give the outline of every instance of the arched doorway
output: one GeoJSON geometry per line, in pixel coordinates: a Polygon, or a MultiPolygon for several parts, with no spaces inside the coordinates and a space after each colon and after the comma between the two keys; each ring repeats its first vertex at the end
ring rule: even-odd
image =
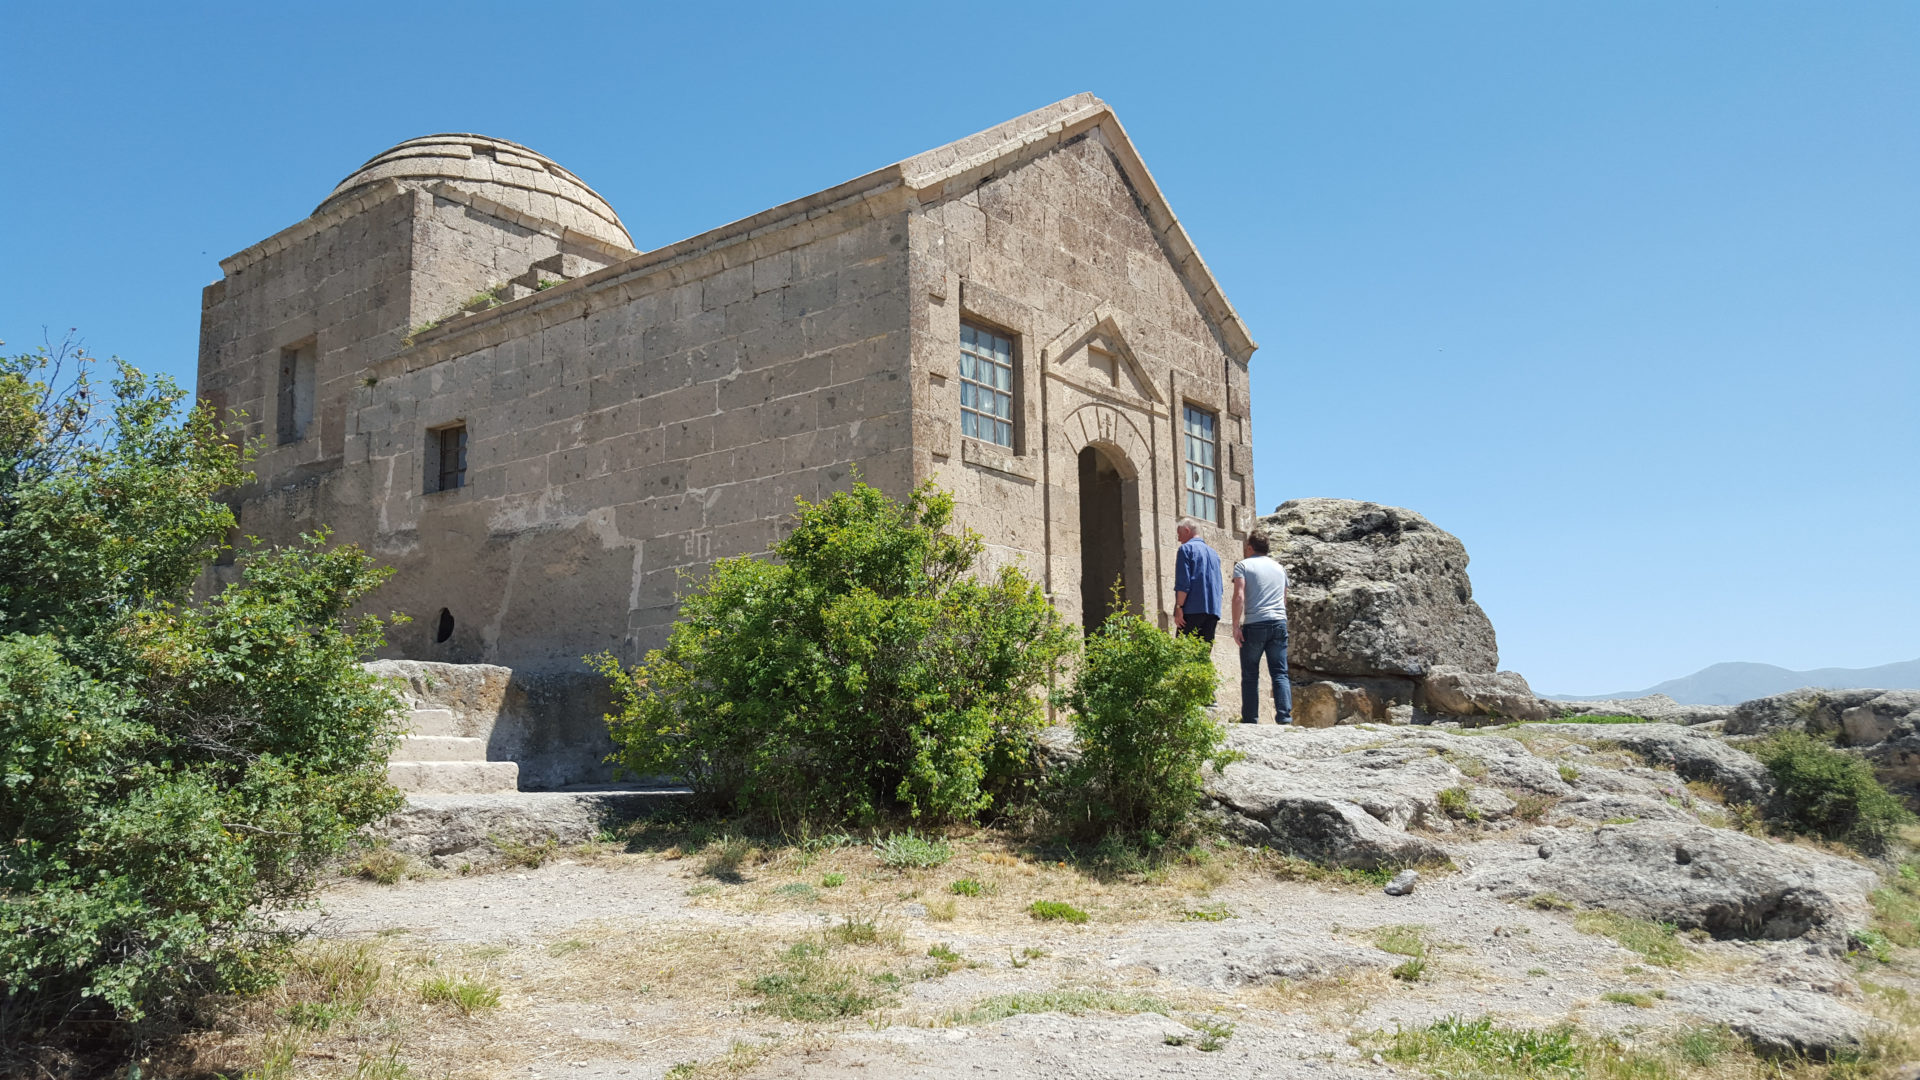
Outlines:
{"type": "Polygon", "coordinates": [[[1140,579],[1136,567],[1137,546],[1128,527],[1137,504],[1132,481],[1108,453],[1091,444],[1078,453],[1082,617],[1084,631],[1091,633],[1115,610],[1115,584],[1120,583],[1120,608],[1137,607],[1140,579]]]}

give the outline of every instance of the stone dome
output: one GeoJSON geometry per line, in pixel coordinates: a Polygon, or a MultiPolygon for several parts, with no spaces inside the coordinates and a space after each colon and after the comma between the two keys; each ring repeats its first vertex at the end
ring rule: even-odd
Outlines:
{"type": "Polygon", "coordinates": [[[316,215],[382,181],[391,179],[411,188],[442,182],[628,250],[634,250],[633,242],[611,206],[575,175],[547,157],[515,143],[476,134],[448,133],[409,139],[381,153],[343,180],[315,210],[316,215]]]}

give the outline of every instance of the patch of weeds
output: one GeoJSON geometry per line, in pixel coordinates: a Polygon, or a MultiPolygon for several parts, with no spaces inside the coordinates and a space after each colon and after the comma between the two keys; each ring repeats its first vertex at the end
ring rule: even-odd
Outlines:
{"type": "Polygon", "coordinates": [[[1464,786],[1454,786],[1437,792],[1437,802],[1441,810],[1450,817],[1470,822],[1478,822],[1481,818],[1479,811],[1471,805],[1471,792],[1464,786]]]}
{"type": "Polygon", "coordinates": [[[482,1009],[497,1007],[500,1002],[500,990],[488,983],[465,976],[435,975],[422,984],[420,991],[421,1000],[428,1004],[450,1004],[467,1017],[482,1009]]]}
{"type": "Polygon", "coordinates": [[[1405,961],[1391,969],[1389,973],[1392,978],[1406,982],[1417,982],[1425,973],[1427,965],[1424,959],[1415,958],[1405,961]]]}
{"type": "MultiPolygon", "coordinates": [[[[1652,1007],[1656,998],[1656,994],[1637,991],[1612,991],[1601,994],[1600,1000],[1608,1003],[1626,1005],[1644,1009],[1652,1007]]],[[[1657,996],[1664,997],[1663,992],[1657,996]]]]}
{"type": "Polygon", "coordinates": [[[1885,934],[1872,930],[1864,930],[1853,933],[1849,955],[1854,956],[1865,956],[1882,964],[1889,964],[1892,960],[1892,945],[1885,934]]]}
{"type": "Polygon", "coordinates": [[[724,1055],[704,1062],[680,1062],[669,1068],[663,1075],[663,1080],[732,1080],[745,1074],[760,1064],[770,1047],[754,1045],[735,1040],[724,1055]]]}
{"type": "Polygon", "coordinates": [[[1544,977],[1550,973],[1544,968],[1535,967],[1527,970],[1527,977],[1544,977]]]}
{"type": "Polygon", "coordinates": [[[1371,933],[1373,945],[1384,952],[1418,959],[1427,956],[1427,947],[1423,936],[1424,927],[1410,924],[1395,924],[1376,928],[1371,933]]]}
{"type": "Polygon", "coordinates": [[[1610,938],[1622,946],[1640,954],[1650,963],[1669,968],[1681,967],[1691,955],[1681,942],[1674,924],[1632,918],[1612,911],[1581,911],[1574,919],[1575,928],[1583,932],[1610,938]]]}
{"type": "Polygon", "coordinates": [[[399,1044],[395,1042],[389,1044],[384,1054],[362,1053],[353,1074],[354,1080],[400,1080],[410,1075],[410,1068],[399,1056],[399,1044]]]}
{"type": "Polygon", "coordinates": [[[1508,794],[1514,805],[1513,814],[1517,819],[1532,823],[1537,823],[1545,819],[1548,812],[1558,801],[1555,797],[1524,791],[1515,791],[1508,794]]]}
{"type": "Polygon", "coordinates": [[[535,291],[544,291],[562,284],[559,280],[541,278],[536,281],[535,291]]]}
{"type": "Polygon", "coordinates": [[[1541,1030],[1496,1026],[1490,1017],[1470,1020],[1449,1016],[1422,1028],[1398,1030],[1389,1036],[1379,1032],[1372,1040],[1387,1061],[1416,1066],[1434,1075],[1515,1080],[1548,1077],[1575,1077],[1581,1075],[1584,1056],[1571,1027],[1563,1026],[1541,1030]]]}
{"type": "Polygon", "coordinates": [[[1184,910],[1181,914],[1182,921],[1192,921],[1219,922],[1236,917],[1233,912],[1223,904],[1215,903],[1184,910]]]}
{"type": "Polygon", "coordinates": [[[1186,1021],[1187,1025],[1198,1037],[1180,1034],[1167,1034],[1163,1040],[1166,1045],[1181,1046],[1192,1044],[1201,1052],[1214,1052],[1222,1049],[1235,1032],[1236,1024],[1210,1017],[1195,1017],[1186,1021]]]}
{"type": "Polygon", "coordinates": [[[1042,921],[1065,921],[1076,925],[1086,923],[1089,918],[1088,913],[1066,902],[1043,900],[1036,900],[1029,905],[1028,912],[1032,918],[1042,921]]]}
{"type": "Polygon", "coordinates": [[[952,858],[952,849],[943,839],[922,837],[912,830],[891,835],[873,844],[876,856],[882,865],[890,869],[928,869],[942,865],[952,858]]]}
{"type": "Polygon", "coordinates": [[[407,855],[387,847],[382,846],[369,849],[360,856],[351,867],[351,873],[355,876],[383,885],[395,884],[405,877],[413,862],[407,855]]]}
{"type": "Polygon", "coordinates": [[[1386,885],[1400,870],[1408,867],[1397,866],[1373,868],[1328,867],[1294,856],[1278,856],[1273,863],[1276,877],[1281,880],[1307,882],[1319,884],[1338,884],[1376,889],[1386,885]]]}
{"type": "Polygon", "coordinates": [[[1906,947],[1920,946],[1920,866],[1910,860],[1901,863],[1893,874],[1888,875],[1885,886],[1871,893],[1874,928],[1891,944],[1906,947]]]}
{"type": "Polygon", "coordinates": [[[1645,718],[1618,714],[1594,714],[1592,715],[1569,715],[1546,721],[1522,721],[1522,723],[1547,723],[1604,725],[1643,724],[1651,722],[1645,718]]]}
{"type": "Polygon", "coordinates": [[[979,897],[987,891],[985,886],[979,881],[974,879],[959,879],[950,883],[949,891],[956,896],[979,897]]]}
{"type": "Polygon", "coordinates": [[[1029,946],[1022,949],[1020,954],[1016,956],[1010,951],[1009,956],[1011,966],[1017,969],[1024,968],[1033,961],[1050,955],[1046,949],[1029,946]]]}
{"type": "Polygon", "coordinates": [[[1443,756],[1461,773],[1470,778],[1479,779],[1488,776],[1488,768],[1481,758],[1471,755],[1458,753],[1451,751],[1443,751],[1443,756]]]}
{"type": "Polygon", "coordinates": [[[837,888],[843,886],[847,880],[845,874],[840,872],[828,872],[823,874],[820,883],[820,888],[837,888]]]}
{"type": "Polygon", "coordinates": [[[936,943],[928,948],[926,955],[937,962],[941,973],[949,973],[964,966],[968,966],[963,956],[952,948],[948,943],[936,943]]]}
{"type": "Polygon", "coordinates": [[[803,942],[795,945],[782,956],[784,970],[751,980],[746,986],[763,998],[762,1009],[784,1019],[802,1021],[827,1021],[859,1016],[880,1004],[887,991],[874,989],[875,984],[849,965],[833,962],[826,947],[803,942]]]}
{"type": "Polygon", "coordinates": [[[812,903],[817,901],[819,897],[819,892],[814,886],[801,882],[795,882],[780,886],[773,891],[774,895],[796,900],[805,903],[812,903]]]}
{"type": "Polygon", "coordinates": [[[593,948],[592,943],[578,939],[570,939],[549,945],[548,951],[551,956],[558,957],[569,955],[593,948]]]}
{"type": "Polygon", "coordinates": [[[964,1024],[992,1023],[1016,1015],[1051,1012],[1061,1012],[1076,1015],[1093,1012],[1144,1013],[1171,1014],[1171,1007],[1165,1000],[1151,995],[1102,989],[1057,989],[1049,991],[1017,993],[985,998],[968,1009],[949,1015],[952,1022],[964,1024]]]}
{"type": "Polygon", "coordinates": [[[538,842],[528,842],[516,838],[489,834],[488,840],[500,853],[503,864],[537,870],[556,855],[559,846],[557,839],[550,835],[538,842]]]}
{"type": "Polygon", "coordinates": [[[1528,905],[1538,910],[1549,911],[1569,911],[1574,909],[1574,905],[1553,893],[1547,892],[1532,895],[1527,900],[1528,905]]]}
{"type": "Polygon", "coordinates": [[[942,900],[931,900],[926,904],[928,920],[936,922],[949,922],[954,920],[958,913],[958,903],[956,899],[950,897],[942,900]]]}
{"type": "Polygon", "coordinates": [[[834,943],[850,945],[868,945],[880,943],[884,935],[876,919],[872,917],[857,918],[853,916],[846,916],[839,922],[827,928],[824,932],[827,939],[834,943]]]}
{"type": "Polygon", "coordinates": [[[740,835],[729,835],[710,842],[702,853],[701,875],[728,884],[737,884],[746,880],[740,869],[757,850],[750,840],[740,835]]]}
{"type": "Polygon", "coordinates": [[[414,344],[417,337],[435,329],[444,323],[446,319],[442,318],[433,320],[410,328],[401,341],[402,347],[411,348],[414,344]]]}
{"type": "Polygon", "coordinates": [[[1563,763],[1558,766],[1558,773],[1563,782],[1571,784],[1579,779],[1581,772],[1576,766],[1563,763]]]}
{"type": "Polygon", "coordinates": [[[1626,825],[1636,823],[1639,819],[1634,816],[1614,816],[1603,819],[1601,825],[1626,825]]]}
{"type": "Polygon", "coordinates": [[[1730,1030],[1723,1026],[1708,1027],[1691,1027],[1674,1034],[1669,1044],[1671,1051],[1682,1063],[1695,1068],[1707,1068],[1719,1063],[1721,1059],[1740,1050],[1740,1042],[1730,1030]]]}

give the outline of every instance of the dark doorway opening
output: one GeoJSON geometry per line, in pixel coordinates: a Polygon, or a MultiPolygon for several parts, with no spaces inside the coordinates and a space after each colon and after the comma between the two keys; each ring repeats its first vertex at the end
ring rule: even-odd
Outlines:
{"type": "Polygon", "coordinates": [[[455,626],[454,618],[448,609],[442,608],[439,614],[436,626],[434,640],[436,644],[446,642],[452,636],[455,626]]]}
{"type": "Polygon", "coordinates": [[[1078,454],[1083,629],[1090,634],[1116,609],[1125,609],[1138,584],[1128,579],[1128,544],[1126,538],[1127,481],[1111,458],[1100,448],[1089,446],[1078,454]],[[1116,582],[1120,586],[1118,603],[1115,597],[1116,582]]]}

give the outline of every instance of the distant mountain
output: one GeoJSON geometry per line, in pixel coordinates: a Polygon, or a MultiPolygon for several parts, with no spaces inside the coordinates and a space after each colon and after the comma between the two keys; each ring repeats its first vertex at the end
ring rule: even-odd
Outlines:
{"type": "Polygon", "coordinates": [[[1683,704],[1734,704],[1803,687],[1838,689],[1872,688],[1891,689],[1920,689],[1920,659],[1860,669],[1832,668],[1795,671],[1772,665],[1755,663],[1717,663],[1692,674],[1640,690],[1584,695],[1549,695],[1556,700],[1594,700],[1635,698],[1657,693],[1664,694],[1683,704]]]}

